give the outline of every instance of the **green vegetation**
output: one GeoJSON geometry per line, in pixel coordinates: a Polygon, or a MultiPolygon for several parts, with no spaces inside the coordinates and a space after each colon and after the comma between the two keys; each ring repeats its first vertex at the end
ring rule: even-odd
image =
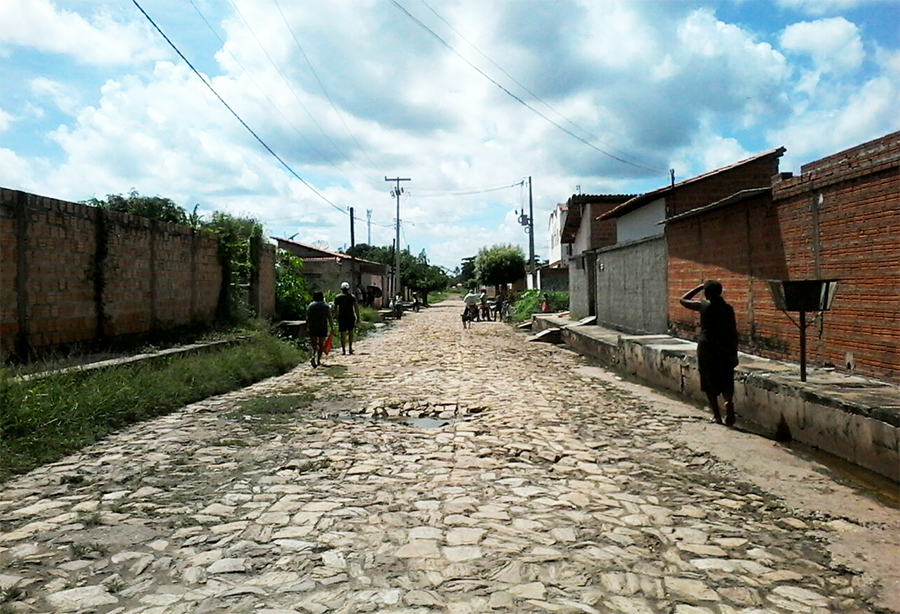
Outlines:
{"type": "Polygon", "coordinates": [[[566,311],[569,307],[569,296],[567,292],[544,292],[532,290],[528,290],[519,294],[513,306],[513,311],[512,318],[513,322],[522,322],[531,318],[533,314],[541,312],[541,304],[543,300],[543,295],[546,294],[550,297],[550,312],[566,311]]]}
{"type": "Polygon", "coordinates": [[[54,461],[127,425],[158,416],[211,396],[240,388],[267,377],[283,373],[300,363],[305,358],[296,345],[284,342],[265,332],[254,332],[243,343],[219,351],[88,372],[49,376],[28,381],[17,380],[9,369],[0,369],[0,480],[29,470],[41,464],[54,461]]]}
{"type": "MultiPolygon", "coordinates": [[[[159,196],[150,197],[141,195],[134,189],[126,196],[119,194],[109,194],[105,200],[93,198],[83,203],[110,211],[135,215],[158,221],[177,223],[219,234],[219,253],[225,269],[225,276],[218,315],[221,320],[232,323],[242,322],[251,317],[245,289],[251,280],[250,240],[261,241],[263,236],[263,226],[257,219],[236,216],[216,210],[207,221],[197,212],[199,204],[190,213],[170,199],[159,196]]],[[[102,275],[97,275],[97,283],[102,283],[102,275]]],[[[97,263],[103,263],[100,257],[97,263]]]]}
{"type": "Polygon", "coordinates": [[[281,320],[305,320],[307,307],[311,301],[311,295],[308,290],[306,280],[302,274],[302,260],[285,250],[278,250],[276,255],[275,276],[275,301],[276,317],[281,320]]]}
{"type": "Polygon", "coordinates": [[[518,246],[501,244],[488,248],[481,248],[475,260],[475,271],[478,281],[483,285],[496,287],[517,281],[525,276],[525,259],[522,249],[518,246]]]}
{"type": "MultiPolygon", "coordinates": [[[[417,293],[427,306],[429,293],[447,288],[450,279],[441,267],[428,264],[428,258],[424,250],[417,256],[412,256],[407,249],[400,252],[401,280],[403,286],[417,293]]],[[[393,266],[394,260],[394,247],[382,247],[359,244],[347,250],[347,254],[363,259],[393,266]]]]}

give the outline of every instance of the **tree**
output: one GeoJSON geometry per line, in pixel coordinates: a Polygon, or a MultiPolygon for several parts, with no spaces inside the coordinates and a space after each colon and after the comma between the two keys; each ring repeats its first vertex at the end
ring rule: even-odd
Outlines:
{"type": "Polygon", "coordinates": [[[305,279],[302,274],[302,260],[285,250],[278,250],[276,255],[275,274],[275,305],[277,317],[282,320],[294,320],[305,319],[306,309],[311,300],[307,287],[305,279]]]}
{"type": "Polygon", "coordinates": [[[476,280],[475,265],[476,256],[461,259],[461,264],[456,275],[455,282],[463,285],[464,287],[468,287],[477,282],[476,280]]]}
{"type": "Polygon", "coordinates": [[[141,195],[133,188],[127,197],[117,194],[108,194],[106,200],[91,199],[85,202],[89,205],[101,207],[107,210],[135,215],[159,221],[186,224],[190,221],[185,210],[170,199],[158,196],[150,197],[141,195]]]}
{"type": "Polygon", "coordinates": [[[481,249],[475,259],[475,270],[478,281],[483,284],[496,287],[517,281],[525,276],[525,257],[521,247],[507,244],[503,244],[481,249]]]}

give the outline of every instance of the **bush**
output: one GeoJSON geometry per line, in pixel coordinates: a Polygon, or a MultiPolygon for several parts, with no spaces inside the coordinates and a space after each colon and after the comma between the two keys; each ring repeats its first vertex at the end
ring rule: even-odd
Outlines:
{"type": "Polygon", "coordinates": [[[519,294],[513,306],[513,313],[512,318],[514,322],[521,322],[530,319],[533,314],[541,312],[541,304],[543,300],[543,295],[546,294],[550,297],[550,311],[555,312],[566,311],[569,307],[569,296],[568,292],[545,292],[533,290],[528,290],[519,294]]]}

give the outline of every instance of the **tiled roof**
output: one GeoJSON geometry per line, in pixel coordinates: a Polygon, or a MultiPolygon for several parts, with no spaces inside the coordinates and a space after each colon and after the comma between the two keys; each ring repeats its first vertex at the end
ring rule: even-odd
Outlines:
{"type": "MultiPolygon", "coordinates": [[[[350,260],[354,259],[350,255],[332,251],[287,239],[276,237],[270,237],[280,243],[285,243],[298,246],[306,250],[320,253],[322,256],[312,256],[303,258],[312,261],[319,261],[337,259],[343,259],[350,260]]],[[[382,266],[386,266],[381,263],[375,262],[360,258],[355,258],[356,262],[371,264],[382,266]]]]}

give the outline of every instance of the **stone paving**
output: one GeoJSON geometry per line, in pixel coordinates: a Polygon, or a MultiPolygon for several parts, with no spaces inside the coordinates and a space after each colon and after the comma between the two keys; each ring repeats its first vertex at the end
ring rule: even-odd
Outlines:
{"type": "Polygon", "coordinates": [[[723,465],[669,437],[681,422],[706,419],[702,414],[664,415],[616,384],[585,375],[583,358],[554,346],[527,343],[506,324],[478,323],[462,331],[458,304],[450,303],[406,316],[397,326],[358,343],[356,356],[332,355],[325,368],[301,367],[285,375],[130,428],[74,456],[3,484],[0,502],[0,612],[97,612],[121,614],[175,614],[191,612],[325,613],[526,612],[604,613],[871,612],[875,589],[851,571],[831,563],[822,535],[841,530],[842,519],[793,512],[774,496],[734,479],[723,465]]]}

